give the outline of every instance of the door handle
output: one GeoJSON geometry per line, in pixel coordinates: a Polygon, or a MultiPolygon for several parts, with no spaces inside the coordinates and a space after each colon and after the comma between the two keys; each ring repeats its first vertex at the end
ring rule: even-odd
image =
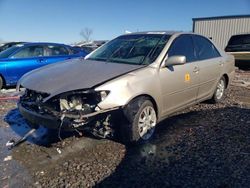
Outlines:
{"type": "Polygon", "coordinates": [[[224,62],[223,61],[219,61],[219,65],[222,66],[224,65],[224,62]]]}
{"type": "Polygon", "coordinates": [[[200,69],[199,68],[198,66],[195,66],[193,70],[193,72],[198,73],[200,69]]]}

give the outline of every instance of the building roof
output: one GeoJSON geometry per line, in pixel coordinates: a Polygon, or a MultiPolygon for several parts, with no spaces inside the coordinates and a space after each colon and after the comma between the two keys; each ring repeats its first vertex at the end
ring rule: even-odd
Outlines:
{"type": "Polygon", "coordinates": [[[195,21],[208,20],[223,19],[229,19],[244,18],[250,18],[250,15],[230,15],[226,16],[222,16],[208,17],[194,18],[191,20],[195,21]]]}

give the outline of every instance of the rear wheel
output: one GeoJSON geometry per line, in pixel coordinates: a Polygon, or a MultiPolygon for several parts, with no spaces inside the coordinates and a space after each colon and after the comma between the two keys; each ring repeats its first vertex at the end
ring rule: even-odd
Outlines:
{"type": "Polygon", "coordinates": [[[148,98],[144,97],[140,97],[138,98],[137,98],[132,101],[125,107],[124,112],[126,119],[128,120],[127,123],[122,126],[120,131],[121,133],[122,141],[126,143],[138,142],[142,142],[150,139],[153,135],[157,121],[157,117],[155,109],[152,103],[148,98]]]}
{"type": "Polygon", "coordinates": [[[226,82],[225,77],[222,77],[217,84],[214,94],[211,100],[213,103],[217,103],[222,101],[224,98],[226,86],[226,82]]]}

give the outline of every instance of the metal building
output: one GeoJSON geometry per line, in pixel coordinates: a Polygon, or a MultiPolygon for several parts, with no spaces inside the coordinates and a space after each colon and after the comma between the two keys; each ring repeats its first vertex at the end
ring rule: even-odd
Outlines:
{"type": "Polygon", "coordinates": [[[250,33],[250,15],[238,15],[234,16],[225,16],[215,17],[197,18],[193,18],[193,32],[204,35],[212,39],[217,45],[223,49],[225,48],[229,39],[232,35],[244,33],[250,33]]]}

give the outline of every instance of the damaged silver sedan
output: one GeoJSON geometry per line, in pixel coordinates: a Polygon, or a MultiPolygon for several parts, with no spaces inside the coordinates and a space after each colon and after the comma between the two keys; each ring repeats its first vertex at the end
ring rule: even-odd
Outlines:
{"type": "Polygon", "coordinates": [[[47,66],[33,71],[23,76],[18,83],[17,90],[21,87],[26,88],[18,104],[19,111],[28,122],[54,129],[86,130],[97,136],[105,138],[117,136],[122,142],[131,142],[144,141],[151,138],[158,123],[171,114],[189,106],[209,99],[215,103],[223,100],[225,90],[232,80],[234,73],[234,61],[233,57],[220,50],[208,39],[202,36],[191,33],[169,32],[142,32],[122,35],[107,43],[84,58],[75,59],[47,66]]]}

